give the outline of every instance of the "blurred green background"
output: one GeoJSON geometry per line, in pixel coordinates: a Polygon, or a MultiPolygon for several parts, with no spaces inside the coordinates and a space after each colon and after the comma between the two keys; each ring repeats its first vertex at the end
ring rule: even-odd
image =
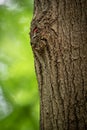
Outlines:
{"type": "Polygon", "coordinates": [[[30,44],[29,32],[30,30],[30,24],[32,19],[33,11],[33,0],[0,0],[0,130],[39,130],[39,100],[38,87],[35,74],[34,66],[34,62],[32,50],[30,44]]]}

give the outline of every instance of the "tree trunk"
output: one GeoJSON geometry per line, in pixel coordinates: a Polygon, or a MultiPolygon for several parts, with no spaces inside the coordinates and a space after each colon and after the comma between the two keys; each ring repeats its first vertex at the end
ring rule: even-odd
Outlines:
{"type": "Polygon", "coordinates": [[[34,14],[33,19],[31,25],[31,34],[30,32],[32,49],[34,54],[36,73],[39,86],[40,98],[40,130],[87,130],[87,0],[34,0],[34,14]]]}

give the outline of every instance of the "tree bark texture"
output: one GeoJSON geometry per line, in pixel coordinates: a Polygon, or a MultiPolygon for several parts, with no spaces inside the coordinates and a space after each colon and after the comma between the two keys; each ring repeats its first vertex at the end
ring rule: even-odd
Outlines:
{"type": "Polygon", "coordinates": [[[31,25],[31,34],[30,32],[31,40],[31,44],[34,55],[36,72],[38,82],[39,86],[40,98],[40,130],[87,130],[87,0],[34,0],[34,14],[33,19],[31,25]]]}

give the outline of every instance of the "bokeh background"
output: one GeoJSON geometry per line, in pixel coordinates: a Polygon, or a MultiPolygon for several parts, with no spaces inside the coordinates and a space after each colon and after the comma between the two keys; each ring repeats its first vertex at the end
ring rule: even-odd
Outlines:
{"type": "Polygon", "coordinates": [[[0,0],[0,130],[39,130],[39,98],[38,87],[35,72],[34,66],[34,62],[32,50],[30,44],[29,32],[30,30],[30,24],[32,19],[33,11],[33,0],[0,0]]]}

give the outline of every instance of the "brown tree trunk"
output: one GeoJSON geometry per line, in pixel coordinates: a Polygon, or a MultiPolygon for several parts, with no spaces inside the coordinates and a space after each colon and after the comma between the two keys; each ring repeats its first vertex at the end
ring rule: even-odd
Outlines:
{"type": "Polygon", "coordinates": [[[40,130],[87,130],[87,0],[34,0],[34,14],[31,26],[31,43],[34,55],[37,78],[39,86],[40,98],[40,130]]]}

